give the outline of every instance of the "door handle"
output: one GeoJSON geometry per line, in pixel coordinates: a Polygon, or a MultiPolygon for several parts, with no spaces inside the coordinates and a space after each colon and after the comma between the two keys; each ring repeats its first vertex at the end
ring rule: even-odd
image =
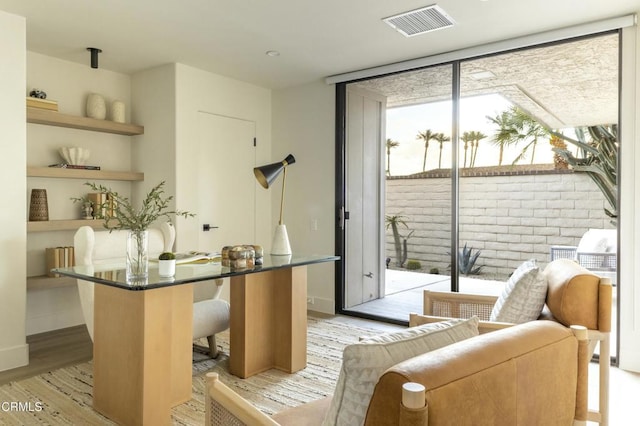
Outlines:
{"type": "Polygon", "coordinates": [[[364,276],[369,278],[373,278],[373,274],[374,273],[370,272],[369,273],[364,275],[364,276]]]}
{"type": "Polygon", "coordinates": [[[205,231],[210,231],[212,229],[218,229],[218,227],[216,226],[212,226],[209,224],[203,224],[202,228],[204,232],[205,231]]]}

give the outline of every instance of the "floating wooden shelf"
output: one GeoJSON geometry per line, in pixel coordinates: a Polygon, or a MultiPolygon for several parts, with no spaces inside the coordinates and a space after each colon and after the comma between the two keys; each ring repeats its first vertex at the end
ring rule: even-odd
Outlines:
{"type": "Polygon", "coordinates": [[[34,290],[67,287],[75,286],[77,284],[77,280],[75,278],[67,277],[49,277],[45,275],[41,276],[37,276],[27,277],[27,290],[34,290]]]}
{"type": "Polygon", "coordinates": [[[86,179],[107,180],[140,181],[144,180],[144,174],[140,172],[128,172],[112,171],[96,170],[72,169],[49,167],[39,167],[27,166],[27,177],[34,177],[59,178],[86,179]]]}
{"type": "Polygon", "coordinates": [[[62,127],[93,131],[131,136],[136,135],[140,135],[144,133],[144,127],[136,124],[117,123],[112,121],[95,119],[60,113],[55,111],[27,107],[27,123],[41,124],[62,127]]]}
{"type": "Polygon", "coordinates": [[[60,220],[38,221],[27,221],[27,232],[65,231],[68,230],[75,230],[82,226],[90,226],[94,229],[104,229],[104,220],[87,220],[79,219],[77,220],[60,220]]]}

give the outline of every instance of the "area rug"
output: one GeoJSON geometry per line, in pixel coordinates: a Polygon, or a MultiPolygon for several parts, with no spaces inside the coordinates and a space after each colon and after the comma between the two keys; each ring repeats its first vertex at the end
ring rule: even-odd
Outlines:
{"type": "MultiPolygon", "coordinates": [[[[217,360],[198,360],[193,363],[193,391],[191,400],[174,408],[172,412],[173,425],[204,425],[204,374],[209,371],[218,372],[222,381],[265,413],[270,414],[333,394],[340,367],[343,347],[356,342],[363,335],[379,334],[381,331],[354,326],[336,319],[320,319],[309,317],[308,322],[308,363],[306,368],[294,374],[289,374],[276,370],[271,370],[246,379],[240,379],[228,373],[229,333],[220,333],[216,339],[223,352],[217,360]]],[[[114,425],[111,421],[92,409],[92,363],[87,362],[19,381],[0,386],[0,425],[114,425]]]]}

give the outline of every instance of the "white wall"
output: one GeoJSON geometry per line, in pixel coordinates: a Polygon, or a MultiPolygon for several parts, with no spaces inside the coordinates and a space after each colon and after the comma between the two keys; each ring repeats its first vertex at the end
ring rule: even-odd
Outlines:
{"type": "MultiPolygon", "coordinates": [[[[196,212],[199,195],[196,183],[198,174],[196,169],[199,137],[198,130],[198,116],[201,111],[255,122],[257,139],[256,162],[260,164],[271,160],[271,90],[214,74],[181,64],[169,64],[136,74],[133,78],[133,101],[135,105],[134,115],[145,127],[145,134],[138,137],[134,150],[134,165],[145,172],[145,182],[134,191],[138,197],[162,180],[167,181],[166,190],[167,194],[175,194],[174,207],[180,210],[196,212]]],[[[176,251],[192,250],[197,247],[202,220],[178,218],[176,222],[177,237],[176,251]]],[[[257,194],[257,243],[267,247],[270,242],[272,225],[268,207],[270,201],[269,194],[265,191],[257,194]]],[[[222,297],[228,299],[230,289],[225,284],[222,297]]],[[[234,200],[225,200],[232,209],[234,200]]]]}
{"type": "MultiPolygon", "coordinates": [[[[85,117],[86,96],[93,92],[102,94],[106,100],[108,114],[112,100],[123,100],[127,109],[127,116],[131,117],[131,80],[129,76],[102,69],[92,69],[89,65],[70,62],[33,52],[27,52],[26,85],[22,85],[21,96],[35,87],[45,91],[48,99],[58,101],[59,112],[85,117]]],[[[131,149],[134,139],[130,137],[97,132],[34,124],[27,124],[27,152],[26,165],[42,166],[62,162],[57,150],[63,146],[81,146],[91,151],[88,164],[100,166],[103,170],[126,171],[131,170],[131,149]]],[[[26,334],[29,335],[72,326],[84,323],[76,286],[59,288],[31,290],[27,291],[27,321],[26,334]]],[[[91,191],[82,179],[27,178],[26,197],[34,187],[47,189],[50,220],[80,218],[80,206],[71,202],[70,197],[79,197],[91,191]]],[[[47,247],[73,245],[73,231],[49,232],[29,233],[27,239],[27,276],[38,276],[47,273],[43,250],[47,247]]],[[[127,182],[111,181],[97,181],[123,194],[130,194],[131,184],[127,182]]],[[[24,164],[20,174],[24,175],[24,164]]]]}
{"type": "MultiPolygon", "coordinates": [[[[272,158],[275,162],[290,153],[296,157],[296,163],[288,169],[284,221],[287,227],[293,252],[325,254],[334,254],[335,248],[335,86],[326,85],[322,80],[305,85],[275,91],[273,95],[273,141],[272,158]]],[[[335,308],[334,273],[334,263],[325,263],[308,267],[308,296],[314,298],[314,304],[307,307],[311,310],[333,314],[335,308]]],[[[279,191],[274,191],[272,202],[272,215],[276,221],[279,214],[279,191]]]]}
{"type": "Polygon", "coordinates": [[[3,184],[2,195],[3,201],[0,205],[0,221],[2,228],[0,235],[0,371],[28,364],[28,347],[25,336],[26,286],[25,272],[26,268],[26,208],[27,198],[25,170],[26,158],[26,121],[24,91],[26,84],[26,24],[24,18],[0,11],[0,94],[0,128],[2,129],[3,165],[0,169],[0,176],[3,184]]]}
{"type": "MultiPolygon", "coordinates": [[[[132,76],[132,119],[146,127],[143,135],[136,136],[132,148],[132,163],[134,169],[145,173],[145,182],[134,184],[133,198],[138,201],[153,187],[165,180],[165,190],[167,194],[175,194],[176,182],[176,164],[175,160],[176,146],[176,123],[175,64],[169,64],[137,73],[132,76]]],[[[170,208],[175,208],[175,201],[170,208]]]]}
{"type": "MultiPolygon", "coordinates": [[[[198,114],[203,112],[255,122],[257,143],[256,154],[256,164],[262,164],[271,161],[271,90],[207,72],[181,64],[176,64],[176,145],[177,209],[192,211],[197,204],[200,195],[193,184],[198,176],[195,165],[199,138],[198,114]]],[[[256,210],[257,214],[256,231],[256,243],[269,248],[271,236],[271,215],[261,213],[268,211],[269,195],[266,191],[259,191],[256,196],[256,210]]],[[[178,250],[189,250],[196,246],[201,224],[198,220],[178,218],[179,237],[177,244],[178,250]]],[[[224,200],[229,204],[229,208],[233,208],[233,200],[224,200]]]]}

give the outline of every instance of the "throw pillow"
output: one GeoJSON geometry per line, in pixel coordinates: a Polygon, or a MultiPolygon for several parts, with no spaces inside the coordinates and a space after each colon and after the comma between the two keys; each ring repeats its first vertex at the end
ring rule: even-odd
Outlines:
{"type": "Polygon", "coordinates": [[[513,323],[521,323],[536,320],[540,315],[544,306],[547,292],[547,282],[545,276],[537,265],[535,259],[530,259],[519,266],[509,279],[493,308],[490,317],[490,321],[495,321],[513,323]]]}
{"type": "Polygon", "coordinates": [[[478,317],[465,320],[459,319],[423,325],[406,329],[399,332],[389,333],[365,339],[358,343],[347,346],[344,350],[342,365],[331,404],[323,423],[327,426],[354,426],[363,424],[368,406],[376,384],[380,376],[389,368],[402,361],[465,339],[478,335],[478,317]]]}

